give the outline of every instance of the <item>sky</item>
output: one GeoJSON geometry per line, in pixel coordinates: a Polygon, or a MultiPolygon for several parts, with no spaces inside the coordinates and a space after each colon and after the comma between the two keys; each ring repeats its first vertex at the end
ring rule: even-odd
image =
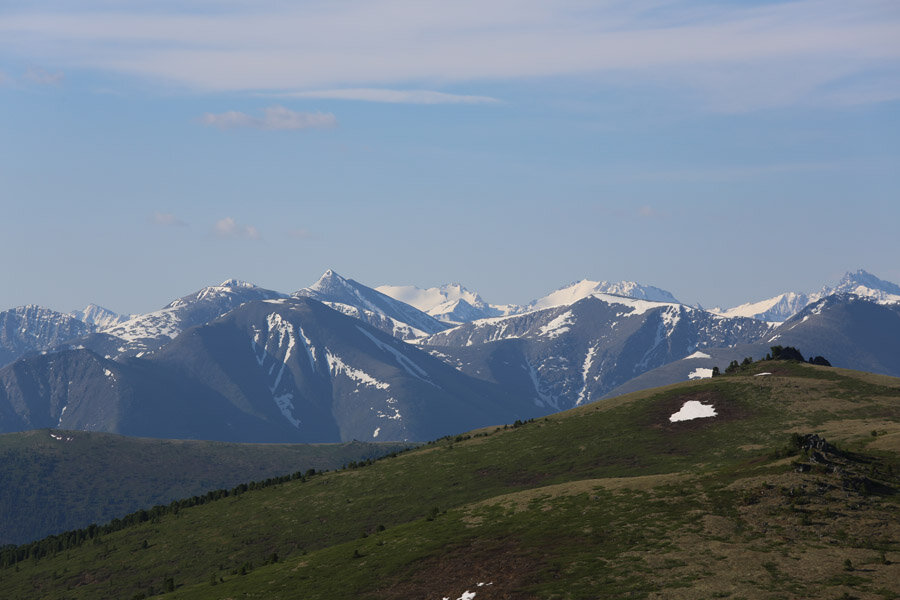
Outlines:
{"type": "Polygon", "coordinates": [[[95,302],[121,313],[150,312],[191,291],[234,277],[287,293],[311,284],[328,268],[371,286],[460,282],[494,303],[524,303],[576,280],[631,280],[669,290],[684,302],[726,307],[788,291],[813,291],[858,267],[900,283],[900,4],[895,0],[701,1],[537,0],[438,1],[110,0],[7,0],[0,5],[0,254],[3,258],[0,309],[31,303],[67,311],[95,302]]]}

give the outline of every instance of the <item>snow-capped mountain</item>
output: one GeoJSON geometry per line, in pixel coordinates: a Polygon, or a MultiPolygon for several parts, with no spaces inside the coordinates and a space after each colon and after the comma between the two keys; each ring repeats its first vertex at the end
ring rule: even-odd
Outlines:
{"type": "Polygon", "coordinates": [[[80,343],[105,355],[116,356],[132,356],[157,350],[187,328],[206,323],[249,301],[285,297],[282,293],[258,287],[253,284],[233,279],[229,279],[216,286],[208,286],[174,301],[158,311],[134,316],[124,321],[98,330],[96,335],[80,343]]]}
{"type": "Polygon", "coordinates": [[[785,294],[718,313],[679,304],[669,292],[630,282],[579,281],[523,306],[487,304],[478,294],[456,284],[422,290],[411,286],[381,286],[389,295],[328,271],[315,284],[290,296],[233,279],[183,297],[158,311],[117,322],[117,315],[93,305],[77,313],[83,320],[32,305],[0,313],[0,363],[12,362],[0,370],[0,432],[42,427],[65,427],[140,435],[250,441],[422,440],[472,428],[536,416],[604,398],[611,393],[703,376],[735,359],[764,356],[770,345],[791,345],[829,359],[833,365],[900,375],[900,287],[860,270],[813,294],[785,294]]]}
{"type": "Polygon", "coordinates": [[[659,367],[641,375],[610,391],[608,397],[648,388],[680,382],[697,376],[704,377],[711,375],[712,367],[717,366],[722,370],[733,360],[741,361],[745,357],[762,359],[773,345],[796,347],[805,357],[824,356],[833,366],[896,376],[900,376],[900,304],[873,302],[870,297],[844,293],[836,293],[814,301],[756,342],[728,348],[709,348],[688,357],[659,367]]]}
{"type": "Polygon", "coordinates": [[[900,286],[881,279],[859,268],[856,272],[847,272],[835,286],[826,285],[818,292],[808,293],[786,292],[765,300],[747,303],[728,309],[711,308],[711,312],[727,317],[747,317],[770,322],[783,322],[795,315],[808,305],[833,294],[854,294],[882,304],[900,304],[900,286]]]}
{"type": "Polygon", "coordinates": [[[811,300],[811,296],[803,293],[786,292],[771,298],[755,302],[746,303],[729,309],[710,309],[716,314],[728,317],[742,317],[751,318],[763,321],[780,323],[786,320],[804,308],[811,300]]]}
{"type": "Polygon", "coordinates": [[[478,293],[469,290],[458,283],[453,283],[431,288],[419,288],[415,286],[398,286],[384,285],[374,288],[379,292],[410,305],[443,322],[455,324],[473,321],[478,319],[505,315],[517,308],[512,305],[498,306],[491,305],[484,301],[478,293]]]}
{"type": "Polygon", "coordinates": [[[89,325],[71,316],[35,305],[28,305],[0,312],[0,366],[7,364],[28,353],[45,351],[67,340],[88,334],[92,329],[89,325]]]}
{"type": "Polygon", "coordinates": [[[107,431],[140,436],[263,442],[332,442],[346,440],[425,440],[512,418],[528,418],[539,413],[535,407],[498,386],[467,376],[420,349],[307,297],[251,301],[210,323],[187,330],[155,354],[122,362],[105,359],[88,350],[70,350],[21,360],[0,370],[0,431],[53,427],[107,431]]]}
{"type": "Polygon", "coordinates": [[[615,283],[604,281],[581,280],[563,287],[541,298],[532,301],[526,305],[508,304],[490,304],[484,301],[478,293],[471,291],[457,283],[428,288],[419,288],[415,286],[378,286],[377,290],[400,301],[409,304],[446,323],[457,324],[470,322],[480,319],[513,315],[558,306],[569,305],[594,294],[611,294],[652,301],[678,303],[672,294],[659,288],[626,281],[615,283]]]}
{"type": "Polygon", "coordinates": [[[292,295],[296,297],[307,297],[326,303],[333,308],[347,314],[361,319],[401,339],[411,339],[435,333],[445,329],[449,326],[415,307],[355,281],[343,277],[329,268],[314,285],[299,290],[292,295]]]}
{"type": "Polygon", "coordinates": [[[80,320],[93,328],[100,330],[110,328],[131,318],[133,315],[120,315],[110,310],[98,305],[92,303],[87,305],[84,309],[68,313],[70,316],[80,320]]]}
{"type": "Polygon", "coordinates": [[[900,304],[900,287],[896,284],[883,280],[861,269],[860,269],[853,273],[847,272],[834,288],[823,290],[820,294],[820,298],[834,293],[851,294],[873,300],[881,304],[900,304]]]}
{"type": "Polygon", "coordinates": [[[750,319],[720,317],[699,309],[675,303],[665,303],[594,293],[572,304],[537,310],[519,315],[475,321],[429,337],[422,341],[422,347],[468,374],[501,384],[534,401],[537,406],[561,410],[600,398],[609,390],[649,370],[689,355],[699,349],[754,342],[771,330],[769,324],[750,319]]]}
{"type": "Polygon", "coordinates": [[[565,286],[541,298],[534,300],[522,308],[521,312],[573,304],[582,299],[595,294],[609,294],[656,302],[675,303],[680,303],[670,292],[654,287],[627,281],[613,283],[605,281],[593,281],[585,279],[565,286]]]}

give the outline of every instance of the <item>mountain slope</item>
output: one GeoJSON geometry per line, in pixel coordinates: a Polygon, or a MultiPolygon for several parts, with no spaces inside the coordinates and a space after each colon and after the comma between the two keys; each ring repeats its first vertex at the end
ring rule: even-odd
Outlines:
{"type": "Polygon", "coordinates": [[[836,294],[854,294],[882,304],[900,304],[900,286],[881,279],[859,268],[856,272],[847,272],[835,286],[825,286],[818,292],[809,294],[803,293],[787,292],[765,300],[747,303],[728,309],[711,309],[714,313],[730,317],[748,317],[770,322],[783,322],[800,312],[803,308],[828,296],[836,294]]]}
{"type": "Polygon", "coordinates": [[[248,304],[207,327],[199,328],[178,339],[160,355],[158,363],[190,375],[221,394],[231,405],[246,407],[305,441],[366,440],[422,440],[486,423],[502,421],[508,414],[523,414],[529,405],[521,406],[502,389],[464,375],[426,353],[368,325],[305,297],[248,304]]]}
{"type": "Polygon", "coordinates": [[[852,294],[834,294],[814,302],[773,330],[757,343],[739,345],[732,348],[706,348],[692,356],[653,369],[609,391],[606,395],[611,396],[687,380],[693,376],[709,376],[714,365],[723,370],[733,360],[741,361],[746,357],[757,359],[763,358],[773,345],[794,346],[807,358],[823,356],[834,366],[895,376],[900,376],[900,305],[874,303],[870,297],[862,297],[852,294]]]}
{"type": "Polygon", "coordinates": [[[883,598],[899,594],[900,526],[896,518],[900,445],[900,380],[790,363],[780,363],[768,377],[732,376],[677,385],[587,406],[516,427],[484,430],[438,442],[370,465],[258,490],[165,515],[58,551],[35,544],[36,559],[21,560],[15,570],[9,552],[0,555],[5,567],[0,589],[8,598],[77,598],[122,597],[160,593],[170,586],[174,598],[237,598],[246,595],[276,599],[411,598],[482,598],[735,597],[883,598]],[[715,417],[672,421],[691,402],[715,408],[715,417]]]}
{"type": "Polygon", "coordinates": [[[96,329],[107,329],[130,319],[132,315],[120,315],[110,310],[95,304],[89,304],[84,309],[77,311],[72,311],[69,315],[96,329]]]}
{"type": "Polygon", "coordinates": [[[20,357],[30,353],[43,351],[53,347],[69,339],[85,335],[91,331],[91,326],[71,316],[35,305],[28,305],[0,312],[0,366],[10,363],[20,357]]]}
{"type": "Polygon", "coordinates": [[[131,438],[102,433],[44,429],[0,436],[0,546],[11,543],[23,543],[49,535],[122,517],[133,511],[222,488],[230,488],[244,482],[289,474],[298,471],[333,469],[352,461],[366,460],[397,450],[399,445],[384,444],[286,445],[241,445],[212,442],[131,438]]]}
{"type": "Polygon", "coordinates": [[[360,321],[306,297],[248,302],[211,323],[187,330],[151,356],[113,362],[85,348],[23,359],[0,370],[0,432],[49,427],[102,431],[140,436],[250,442],[332,442],[353,440],[422,440],[506,419],[532,417],[539,411],[530,403],[497,386],[463,374],[434,357],[360,321]]]}
{"type": "Polygon", "coordinates": [[[373,313],[390,319],[385,325],[380,326],[374,322],[370,323],[393,335],[400,334],[402,339],[410,339],[418,333],[431,334],[446,329],[447,325],[428,315],[418,309],[350,279],[346,279],[329,268],[315,284],[294,293],[293,297],[307,297],[332,305],[342,305],[343,307],[332,306],[344,312],[348,312],[344,307],[352,307],[359,314],[373,313]],[[392,322],[403,324],[413,329],[405,331],[392,322]]]}
{"type": "Polygon", "coordinates": [[[110,327],[99,330],[99,335],[85,340],[82,344],[101,354],[115,356],[133,356],[157,350],[186,329],[206,323],[249,301],[284,297],[284,294],[234,279],[229,279],[216,286],[208,286],[174,301],[158,311],[134,316],[110,327]]]}
{"type": "Polygon", "coordinates": [[[699,348],[724,346],[755,341],[769,330],[769,325],[750,319],[727,319],[683,305],[661,303],[596,293],[573,304],[507,317],[476,321],[432,336],[423,341],[423,347],[468,374],[498,383],[533,401],[537,406],[561,410],[598,399],[615,387],[645,372],[688,355],[699,348]]]}

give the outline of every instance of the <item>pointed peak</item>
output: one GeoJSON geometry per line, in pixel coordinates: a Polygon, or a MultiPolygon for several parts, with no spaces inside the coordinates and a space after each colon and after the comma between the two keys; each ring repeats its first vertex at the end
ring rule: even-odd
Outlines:
{"type": "Polygon", "coordinates": [[[346,279],[332,269],[327,269],[322,275],[309,289],[318,290],[327,285],[338,283],[347,283],[346,279]]]}
{"type": "Polygon", "coordinates": [[[862,269],[858,269],[854,272],[848,272],[844,274],[836,289],[839,291],[852,291],[859,286],[873,290],[895,294],[900,294],[900,286],[891,282],[883,280],[872,274],[862,269]]]}

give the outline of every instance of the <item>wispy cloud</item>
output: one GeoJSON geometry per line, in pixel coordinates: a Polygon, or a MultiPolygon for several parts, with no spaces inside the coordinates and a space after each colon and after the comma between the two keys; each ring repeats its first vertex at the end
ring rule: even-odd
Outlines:
{"type": "Polygon", "coordinates": [[[276,94],[280,97],[323,99],[354,100],[387,103],[421,104],[425,105],[444,104],[497,104],[502,102],[496,98],[484,96],[452,94],[428,90],[401,90],[370,88],[350,88],[346,89],[317,90],[276,94]]]}
{"type": "Polygon", "coordinates": [[[304,228],[296,228],[288,231],[287,233],[288,237],[300,240],[305,240],[310,239],[314,236],[310,231],[304,228]]]}
{"type": "Polygon", "coordinates": [[[652,218],[659,217],[661,213],[656,209],[651,206],[646,205],[639,208],[637,213],[639,217],[644,218],[652,218]]]}
{"type": "Polygon", "coordinates": [[[318,112],[314,113],[293,111],[281,106],[273,106],[263,109],[263,117],[255,117],[239,111],[231,111],[217,114],[207,113],[200,119],[203,124],[223,129],[246,128],[252,128],[266,130],[287,130],[320,129],[331,128],[337,126],[337,120],[333,114],[318,112]]]}
{"type": "Polygon", "coordinates": [[[497,0],[487,3],[474,0],[348,0],[338,3],[314,0],[300,4],[269,0],[214,5],[198,0],[163,4],[150,10],[144,2],[125,3],[110,12],[108,2],[58,3],[40,9],[23,0],[11,0],[20,5],[0,22],[0,51],[49,64],[104,70],[202,89],[277,93],[296,89],[351,94],[360,99],[409,102],[418,97],[375,90],[411,85],[477,84],[481,82],[570,77],[605,86],[657,85],[695,95],[709,107],[732,112],[820,101],[825,88],[839,102],[870,102],[894,97],[897,89],[889,84],[900,75],[900,15],[895,0],[800,0],[758,3],[725,3],[664,0],[649,3],[524,0],[497,0]]]}
{"type": "Polygon", "coordinates": [[[260,232],[255,226],[242,224],[238,223],[233,217],[226,217],[217,221],[213,228],[214,233],[219,237],[224,238],[257,240],[261,238],[260,232]]]}
{"type": "Polygon", "coordinates": [[[39,85],[58,85],[64,80],[64,72],[58,71],[50,72],[40,68],[34,67],[28,67],[24,73],[23,78],[26,82],[39,85]]]}
{"type": "Polygon", "coordinates": [[[151,218],[151,222],[156,225],[164,227],[183,227],[188,226],[186,222],[180,219],[173,214],[169,213],[155,212],[151,218]]]}

